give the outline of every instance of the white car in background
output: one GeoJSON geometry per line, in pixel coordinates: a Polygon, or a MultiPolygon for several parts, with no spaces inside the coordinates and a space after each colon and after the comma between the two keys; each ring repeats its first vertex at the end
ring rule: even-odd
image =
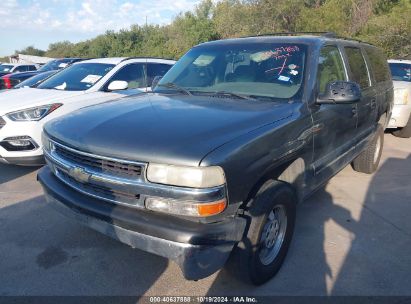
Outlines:
{"type": "Polygon", "coordinates": [[[2,63],[4,64],[0,64],[0,77],[9,74],[21,72],[36,71],[39,67],[39,65],[35,64],[31,64],[21,63],[17,64],[11,63],[2,63]]]}
{"type": "Polygon", "coordinates": [[[43,155],[41,137],[43,126],[47,121],[84,107],[105,102],[123,97],[148,91],[155,76],[162,76],[174,65],[175,61],[171,60],[148,58],[104,58],[78,62],[50,77],[35,88],[24,88],[17,90],[8,90],[0,95],[0,162],[21,165],[41,165],[43,161],[43,155]]]}
{"type": "Polygon", "coordinates": [[[395,136],[407,138],[411,137],[411,60],[388,60],[391,71],[394,88],[394,105],[390,122],[389,123],[388,128],[396,128],[393,132],[395,136]]]}

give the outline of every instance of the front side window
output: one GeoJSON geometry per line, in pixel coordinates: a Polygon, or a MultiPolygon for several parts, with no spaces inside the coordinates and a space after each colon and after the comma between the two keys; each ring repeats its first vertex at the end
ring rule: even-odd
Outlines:
{"type": "Polygon", "coordinates": [[[366,88],[370,86],[367,67],[364,58],[360,49],[353,47],[344,47],[348,60],[348,64],[349,64],[352,75],[351,74],[352,79],[351,80],[359,84],[361,88],[366,88]]]}
{"type": "Polygon", "coordinates": [[[129,64],[120,69],[109,81],[106,85],[104,89],[107,90],[108,85],[113,81],[126,81],[128,84],[128,89],[130,89],[143,88],[147,86],[145,81],[144,72],[144,65],[141,63],[136,63],[134,64],[129,64]]]}
{"type": "Polygon", "coordinates": [[[365,49],[371,64],[371,67],[374,74],[375,79],[377,83],[388,81],[392,78],[391,77],[387,61],[384,55],[381,51],[374,47],[367,46],[365,49]]]}
{"type": "Polygon", "coordinates": [[[304,72],[307,47],[301,44],[258,42],[260,43],[225,43],[199,46],[192,49],[178,61],[162,79],[154,91],[161,92],[167,91],[166,84],[172,84],[193,92],[216,94],[220,92],[245,95],[255,97],[282,98],[290,98],[297,94],[302,86],[304,72]]]}
{"type": "Polygon", "coordinates": [[[317,79],[320,94],[325,93],[326,87],[329,82],[338,81],[346,81],[346,76],[343,61],[339,49],[335,46],[324,46],[320,53],[317,79]]]}
{"type": "Polygon", "coordinates": [[[53,89],[71,91],[80,91],[89,89],[95,85],[98,81],[114,68],[115,65],[111,64],[93,63],[80,63],[71,66],[65,69],[54,75],[40,84],[37,88],[42,89],[53,89]]]}
{"type": "Polygon", "coordinates": [[[411,82],[411,64],[397,63],[389,63],[390,68],[392,76],[393,81],[404,81],[411,82]]]}

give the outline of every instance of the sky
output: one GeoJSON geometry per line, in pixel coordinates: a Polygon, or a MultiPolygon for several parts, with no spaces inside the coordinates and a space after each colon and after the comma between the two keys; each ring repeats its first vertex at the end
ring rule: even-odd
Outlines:
{"type": "Polygon", "coordinates": [[[0,0],[0,57],[10,55],[15,51],[32,45],[37,48],[47,50],[49,44],[55,42],[66,40],[76,42],[92,38],[109,30],[120,30],[134,24],[143,25],[146,21],[146,15],[148,24],[169,24],[178,13],[193,9],[201,0],[89,0],[85,1],[67,0],[0,0]]]}

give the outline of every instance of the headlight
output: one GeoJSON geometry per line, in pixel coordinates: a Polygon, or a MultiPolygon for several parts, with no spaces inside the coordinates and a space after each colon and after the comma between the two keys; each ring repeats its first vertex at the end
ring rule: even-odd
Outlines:
{"type": "Polygon", "coordinates": [[[225,178],[223,169],[217,166],[205,167],[189,167],[168,165],[156,164],[150,163],[147,169],[147,179],[151,182],[161,184],[197,188],[205,188],[219,186],[225,184],[225,178]]]}
{"type": "Polygon", "coordinates": [[[47,134],[46,136],[43,130],[42,135],[42,140],[43,150],[47,151],[45,152],[50,152],[52,148],[52,144],[48,137],[47,138],[47,134]]]}
{"type": "Polygon", "coordinates": [[[62,106],[62,104],[60,103],[56,103],[54,104],[46,105],[33,108],[26,109],[9,113],[6,115],[10,120],[15,121],[38,121],[40,120],[58,108],[62,106]]]}
{"type": "Polygon", "coordinates": [[[394,89],[394,104],[400,105],[404,105],[408,103],[409,97],[409,93],[408,89],[404,88],[394,89]]]}

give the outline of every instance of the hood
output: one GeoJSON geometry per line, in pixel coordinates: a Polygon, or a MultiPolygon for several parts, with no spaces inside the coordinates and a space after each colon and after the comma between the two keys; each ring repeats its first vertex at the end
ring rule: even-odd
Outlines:
{"type": "Polygon", "coordinates": [[[50,121],[45,127],[45,131],[56,140],[83,151],[96,154],[131,160],[197,166],[205,155],[214,149],[248,132],[292,115],[293,105],[283,103],[226,99],[178,95],[168,96],[153,94],[146,94],[141,96],[130,97],[103,104],[82,109],[60,118],[50,121]]]}
{"type": "Polygon", "coordinates": [[[26,88],[15,90],[8,90],[0,94],[0,116],[5,114],[11,112],[32,107],[54,103],[61,102],[68,98],[85,94],[84,91],[70,91],[50,90],[46,89],[26,88]]]}

